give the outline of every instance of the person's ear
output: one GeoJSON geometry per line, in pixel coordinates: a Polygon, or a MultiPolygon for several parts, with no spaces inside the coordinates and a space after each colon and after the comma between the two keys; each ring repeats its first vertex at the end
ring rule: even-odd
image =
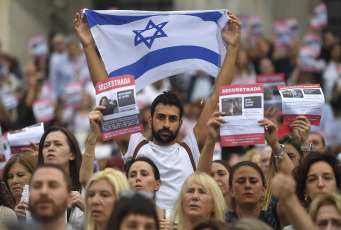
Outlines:
{"type": "Polygon", "coordinates": [[[154,190],[155,192],[159,190],[160,186],[162,185],[161,180],[157,180],[155,186],[154,190]]]}
{"type": "Polygon", "coordinates": [[[75,160],[75,153],[72,152],[70,157],[69,160],[71,161],[75,160]]]}
{"type": "Polygon", "coordinates": [[[69,193],[67,201],[67,208],[70,209],[72,208],[72,197],[71,193],[69,193]]]}
{"type": "Polygon", "coordinates": [[[183,123],[183,119],[180,119],[180,130],[181,128],[183,123]]]}

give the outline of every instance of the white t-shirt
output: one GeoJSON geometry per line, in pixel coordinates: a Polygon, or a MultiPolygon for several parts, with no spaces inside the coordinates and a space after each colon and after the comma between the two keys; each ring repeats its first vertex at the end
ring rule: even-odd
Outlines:
{"type": "MultiPolygon", "coordinates": [[[[136,156],[145,156],[151,159],[159,169],[162,184],[156,195],[156,206],[162,209],[173,209],[179,192],[185,179],[194,172],[190,159],[186,150],[182,146],[177,143],[170,146],[161,146],[157,145],[151,142],[141,147],[136,156]]],[[[198,164],[200,153],[196,139],[193,130],[192,130],[183,141],[188,145],[192,152],[195,164],[196,165],[198,164]]],[[[126,161],[132,158],[135,149],[140,142],[146,139],[141,133],[131,135],[127,152],[123,158],[126,161]]]]}

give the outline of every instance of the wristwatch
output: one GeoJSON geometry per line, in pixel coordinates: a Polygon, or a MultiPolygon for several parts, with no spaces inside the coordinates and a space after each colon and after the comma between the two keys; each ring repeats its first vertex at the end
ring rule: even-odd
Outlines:
{"type": "Polygon", "coordinates": [[[301,145],[301,151],[306,152],[311,152],[312,150],[312,144],[310,144],[309,147],[302,147],[301,145]]]}

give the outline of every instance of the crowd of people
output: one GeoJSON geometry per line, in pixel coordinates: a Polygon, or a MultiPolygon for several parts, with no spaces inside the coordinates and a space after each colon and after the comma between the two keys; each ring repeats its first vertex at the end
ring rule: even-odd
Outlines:
{"type": "Polygon", "coordinates": [[[227,52],[219,74],[215,79],[200,70],[161,80],[150,85],[137,94],[137,99],[144,126],[144,132],[118,137],[111,141],[102,142],[99,127],[104,121],[107,99],[102,97],[99,105],[95,106],[94,84],[109,78],[99,55],[86,18],[81,18],[81,13],[76,14],[73,24],[77,37],[66,37],[59,33],[52,38],[53,51],[50,56],[36,56],[30,54],[22,74],[15,58],[3,53],[0,45],[0,115],[2,132],[20,129],[36,123],[40,114],[35,111],[35,105],[41,100],[48,100],[53,109],[53,116],[44,122],[45,130],[38,145],[14,155],[8,160],[1,173],[0,200],[0,225],[7,229],[83,229],[94,230],[113,229],[117,230],[136,229],[155,230],[228,229],[299,229],[341,229],[341,196],[338,192],[341,185],[341,163],[339,159],[340,145],[329,145],[327,124],[340,116],[341,85],[338,79],[341,74],[341,47],[339,39],[329,31],[324,31],[322,48],[318,68],[309,72],[302,70],[298,42],[292,42],[285,52],[276,50],[272,40],[258,38],[254,46],[241,42],[241,23],[233,13],[229,12],[228,30],[222,30],[222,37],[227,46],[227,52]],[[286,85],[319,83],[325,91],[326,102],[320,126],[312,126],[306,116],[298,116],[290,127],[283,125],[281,116],[275,109],[266,108],[263,119],[258,122],[264,129],[266,145],[223,148],[218,145],[220,136],[219,128],[226,121],[220,117],[226,113],[218,111],[219,87],[231,84],[255,83],[256,74],[284,73],[286,85]],[[71,83],[81,86],[80,99],[76,106],[70,106],[70,94],[67,90],[71,83]],[[213,160],[213,153],[221,151],[221,160],[213,160]]]}

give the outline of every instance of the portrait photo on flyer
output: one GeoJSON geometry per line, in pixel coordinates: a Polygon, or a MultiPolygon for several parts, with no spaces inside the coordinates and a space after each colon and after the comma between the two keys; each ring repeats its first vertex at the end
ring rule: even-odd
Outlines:
{"type": "Polygon", "coordinates": [[[142,121],[136,101],[135,78],[131,75],[122,75],[124,76],[112,77],[100,82],[96,86],[96,104],[106,108],[101,111],[104,117],[104,122],[100,127],[102,135],[102,139],[105,141],[110,139],[143,131],[142,121]]]}

